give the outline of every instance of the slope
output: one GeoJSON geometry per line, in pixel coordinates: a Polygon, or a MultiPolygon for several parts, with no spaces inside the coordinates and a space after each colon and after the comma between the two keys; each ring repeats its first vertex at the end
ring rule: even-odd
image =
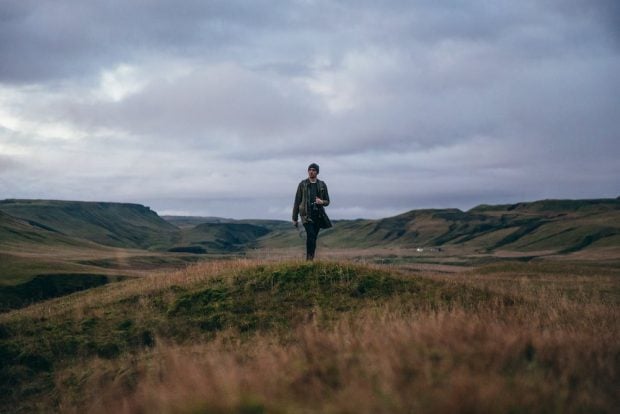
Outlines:
{"type": "Polygon", "coordinates": [[[154,212],[147,207],[137,204],[69,201],[39,200],[5,200],[0,202],[0,210],[13,216],[27,221],[33,225],[68,236],[81,238],[105,245],[121,247],[155,249],[169,246],[178,236],[178,228],[162,219],[154,212]]]}
{"type": "Polygon", "coordinates": [[[66,260],[67,256],[80,257],[91,257],[99,255],[112,255],[116,253],[110,248],[85,240],[64,235],[46,226],[13,217],[0,210],[0,285],[14,285],[26,282],[39,275],[54,273],[100,273],[96,268],[85,266],[70,260],[66,260]]]}
{"type": "MultiPolygon", "coordinates": [[[[569,253],[595,247],[620,246],[620,199],[598,199],[594,200],[544,200],[528,203],[492,206],[482,205],[465,212],[457,209],[435,209],[413,210],[397,216],[376,220],[334,221],[334,228],[322,232],[321,243],[330,248],[366,248],[379,247],[408,248],[438,246],[457,246],[468,251],[489,252],[504,250],[531,252],[542,251],[569,253]]],[[[284,247],[298,241],[295,232],[291,229],[275,231],[260,240],[260,244],[265,247],[284,247]]]]}
{"type": "Polygon", "coordinates": [[[81,241],[68,237],[57,231],[47,226],[34,222],[14,217],[0,210],[0,244],[6,248],[9,246],[20,246],[26,243],[33,243],[41,245],[56,245],[60,244],[73,245],[79,245],[81,241]]]}
{"type": "Polygon", "coordinates": [[[177,246],[173,247],[170,251],[182,251],[200,253],[214,252],[221,253],[227,253],[238,252],[252,246],[257,239],[268,234],[271,230],[265,226],[261,226],[240,222],[212,222],[210,223],[203,223],[193,227],[182,229],[181,239],[177,246]]]}

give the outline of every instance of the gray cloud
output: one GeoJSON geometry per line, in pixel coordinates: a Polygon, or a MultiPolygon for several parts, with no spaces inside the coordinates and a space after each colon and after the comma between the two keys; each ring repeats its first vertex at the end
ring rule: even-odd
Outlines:
{"type": "Polygon", "coordinates": [[[0,173],[4,173],[8,171],[12,171],[20,168],[21,167],[21,163],[11,157],[3,155],[0,155],[0,173]]]}
{"type": "Polygon", "coordinates": [[[336,202],[330,206],[336,217],[376,217],[419,207],[470,207],[479,203],[508,202],[550,197],[616,197],[620,167],[615,159],[620,152],[617,96],[620,91],[619,6],[613,1],[558,0],[514,2],[354,1],[192,1],[184,3],[117,1],[88,4],[69,0],[44,3],[33,1],[7,1],[0,3],[0,132],[0,193],[10,197],[76,198],[144,202],[159,210],[219,215],[287,217],[293,190],[309,162],[318,161],[336,202]]]}
{"type": "Polygon", "coordinates": [[[293,84],[288,84],[285,91],[280,90],[281,86],[270,79],[258,76],[252,72],[231,64],[223,64],[198,72],[194,72],[173,81],[162,79],[154,80],[142,91],[120,102],[98,102],[93,105],[69,105],[66,117],[74,117],[76,124],[87,120],[93,126],[119,127],[135,133],[168,138],[173,137],[181,141],[207,138],[211,135],[231,135],[264,138],[303,127],[316,116],[318,109],[314,103],[297,90],[293,84]]]}

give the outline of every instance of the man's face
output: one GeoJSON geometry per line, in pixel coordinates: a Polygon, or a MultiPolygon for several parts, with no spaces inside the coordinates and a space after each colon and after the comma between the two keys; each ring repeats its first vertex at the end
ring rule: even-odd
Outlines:
{"type": "Polygon", "coordinates": [[[308,171],[308,175],[310,179],[315,179],[317,176],[317,170],[313,168],[309,168],[308,171]]]}

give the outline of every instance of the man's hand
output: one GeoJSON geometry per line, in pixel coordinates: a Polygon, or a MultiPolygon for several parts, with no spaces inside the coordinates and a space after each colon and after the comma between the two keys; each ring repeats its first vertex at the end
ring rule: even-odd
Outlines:
{"type": "Polygon", "coordinates": [[[294,227],[298,227],[298,221],[293,221],[293,223],[294,227]]]}
{"type": "Polygon", "coordinates": [[[324,204],[323,200],[318,197],[316,197],[315,203],[318,205],[322,205],[324,204]]]}

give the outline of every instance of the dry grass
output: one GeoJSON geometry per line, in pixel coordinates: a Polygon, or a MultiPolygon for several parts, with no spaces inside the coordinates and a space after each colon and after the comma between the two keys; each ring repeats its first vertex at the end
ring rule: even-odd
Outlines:
{"type": "MultiPolygon", "coordinates": [[[[618,401],[613,396],[613,383],[619,377],[614,361],[618,351],[618,332],[591,329],[586,332],[566,329],[538,329],[544,322],[535,320],[531,327],[516,321],[500,320],[491,313],[474,316],[460,311],[441,312],[409,318],[389,313],[369,314],[342,322],[328,331],[311,324],[301,327],[283,344],[267,336],[258,336],[245,343],[231,343],[225,340],[189,347],[161,346],[143,359],[132,364],[137,373],[137,383],[133,385],[117,381],[101,396],[102,388],[95,386],[89,411],[134,413],[221,412],[414,412],[443,413],[466,412],[611,412],[618,401]]],[[[128,367],[120,363],[114,370],[120,372],[128,367]]]]}
{"type": "MultiPolygon", "coordinates": [[[[57,375],[56,379],[61,398],[60,409],[67,412],[172,413],[504,413],[549,413],[614,412],[619,405],[620,309],[616,300],[619,287],[617,276],[607,273],[600,275],[542,273],[539,269],[531,272],[475,272],[454,276],[436,275],[432,277],[458,285],[470,285],[494,290],[515,299],[514,305],[507,306],[504,301],[493,301],[474,307],[412,308],[398,304],[346,315],[334,325],[326,326],[311,320],[287,334],[273,335],[262,332],[241,341],[234,331],[222,332],[212,341],[182,346],[160,340],[154,349],[111,361],[92,360],[85,365],[68,368],[57,375]],[[73,390],[80,389],[79,399],[73,390]]],[[[159,283],[187,283],[193,272],[189,269],[159,283]]],[[[255,262],[234,262],[226,266],[253,266],[255,262]]],[[[224,264],[212,264],[214,273],[224,264]]],[[[141,293],[147,286],[131,288],[141,293]]]]}

